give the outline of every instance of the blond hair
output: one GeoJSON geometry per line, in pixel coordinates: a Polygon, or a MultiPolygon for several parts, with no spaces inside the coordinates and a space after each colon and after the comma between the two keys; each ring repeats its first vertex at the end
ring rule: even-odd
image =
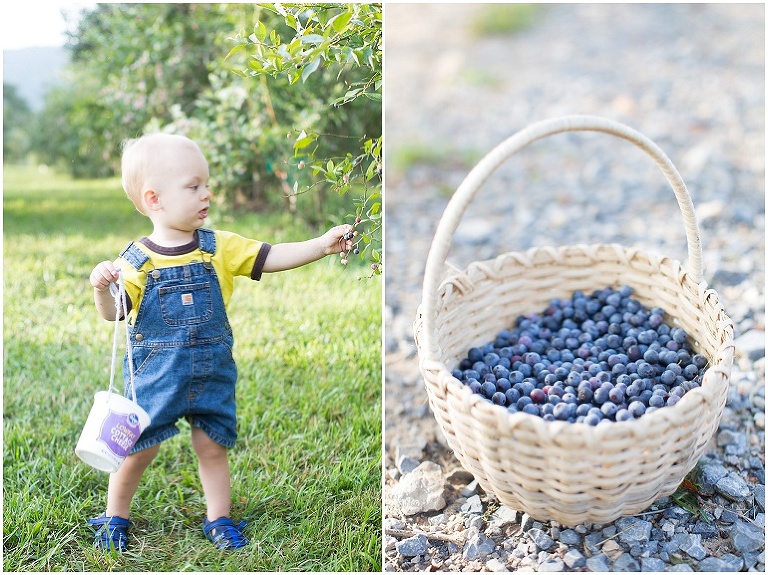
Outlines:
{"type": "Polygon", "coordinates": [[[140,213],[146,215],[143,206],[143,193],[153,185],[152,179],[163,167],[164,156],[163,149],[172,144],[193,145],[199,152],[199,148],[195,142],[184,136],[162,133],[151,133],[137,138],[124,141],[121,165],[121,183],[126,194],[140,213]]]}

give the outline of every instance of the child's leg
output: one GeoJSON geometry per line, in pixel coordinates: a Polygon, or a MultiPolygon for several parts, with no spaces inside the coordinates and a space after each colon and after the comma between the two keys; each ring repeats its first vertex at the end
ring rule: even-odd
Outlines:
{"type": "Polygon", "coordinates": [[[230,471],[227,453],[227,448],[215,442],[200,428],[192,426],[192,445],[197,455],[199,462],[199,472],[207,506],[207,516],[209,520],[213,521],[221,517],[229,517],[231,501],[230,471]]]}
{"type": "Polygon", "coordinates": [[[128,519],[130,512],[130,503],[137,490],[142,474],[158,453],[160,444],[151,447],[127,456],[118,471],[110,475],[109,482],[106,513],[107,517],[116,516],[128,519]]]}

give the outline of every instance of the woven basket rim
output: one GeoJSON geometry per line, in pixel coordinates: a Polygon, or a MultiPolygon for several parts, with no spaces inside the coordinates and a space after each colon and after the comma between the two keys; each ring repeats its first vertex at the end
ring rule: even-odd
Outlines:
{"type": "MultiPolygon", "coordinates": [[[[556,434],[564,429],[575,430],[591,439],[598,439],[615,429],[630,429],[639,425],[663,425],[669,410],[682,410],[695,401],[700,400],[710,405],[718,391],[716,378],[727,381],[734,354],[733,339],[733,322],[726,313],[717,327],[717,334],[723,336],[723,341],[731,345],[723,345],[712,354],[711,361],[705,372],[701,385],[685,393],[676,405],[662,407],[637,419],[594,426],[578,422],[546,421],[542,417],[522,412],[510,413],[502,406],[496,405],[472,391],[452,375],[452,368],[418,343],[418,332],[424,328],[423,323],[417,320],[415,327],[416,343],[421,360],[432,362],[433,369],[439,366],[441,377],[448,378],[446,384],[455,396],[464,395],[464,400],[469,402],[472,409],[478,409],[508,422],[510,426],[525,425],[535,428],[538,432],[556,434]]],[[[535,246],[522,251],[507,251],[489,259],[472,261],[463,269],[444,263],[445,272],[439,286],[438,292],[448,283],[457,278],[466,277],[473,266],[492,263],[501,259],[518,256],[530,257],[538,252],[575,248],[599,248],[608,247],[641,254],[652,260],[667,261],[679,267],[684,275],[680,282],[690,282],[701,287],[708,297],[714,296],[720,303],[720,297],[715,290],[708,288],[705,280],[695,284],[678,260],[639,248],[632,248],[616,242],[611,243],[569,244],[558,246],[535,246]]],[[[417,317],[421,318],[423,302],[417,308],[417,317]]],[[[489,342],[495,334],[489,334],[489,342]]],[[[532,314],[541,310],[531,310],[532,314]]]]}

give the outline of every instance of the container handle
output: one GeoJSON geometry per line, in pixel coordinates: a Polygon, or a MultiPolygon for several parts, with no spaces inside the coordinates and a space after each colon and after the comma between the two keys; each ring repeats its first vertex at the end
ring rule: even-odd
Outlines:
{"type": "Polygon", "coordinates": [[[649,155],[661,170],[674,191],[682,215],[686,233],[688,250],[687,272],[697,284],[702,282],[702,251],[698,225],[691,197],[678,171],[661,149],[652,141],[632,128],[606,118],[583,115],[573,115],[549,119],[533,123],[500,143],[478,162],[465,178],[451,198],[438,224],[427,259],[423,283],[422,306],[424,345],[431,352],[435,352],[432,335],[435,330],[435,322],[437,315],[437,293],[443,274],[443,269],[451,244],[452,238],[468,206],[484,183],[501,164],[513,155],[538,140],[563,132],[584,131],[603,132],[626,140],[634,144],[649,155]]]}

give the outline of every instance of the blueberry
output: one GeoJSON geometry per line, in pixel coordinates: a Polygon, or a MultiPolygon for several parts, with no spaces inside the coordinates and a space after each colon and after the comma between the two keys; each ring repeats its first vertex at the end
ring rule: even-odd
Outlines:
{"type": "Polygon", "coordinates": [[[529,414],[538,416],[540,413],[539,408],[534,404],[526,404],[522,410],[522,411],[529,414]]]}
{"type": "Polygon", "coordinates": [[[494,383],[488,382],[484,382],[481,387],[483,395],[490,399],[496,392],[496,387],[494,383]]]}
{"type": "Polygon", "coordinates": [[[554,406],[553,413],[554,417],[558,420],[562,421],[566,420],[570,417],[571,407],[569,403],[561,402],[554,406]]]}
{"type": "Polygon", "coordinates": [[[660,407],[664,406],[665,402],[665,400],[663,396],[654,394],[655,395],[652,395],[649,401],[649,407],[660,407]]]}
{"type": "Polygon", "coordinates": [[[663,384],[668,385],[672,385],[675,381],[676,375],[672,370],[667,369],[661,374],[660,379],[663,384]]]}
{"type": "Polygon", "coordinates": [[[683,371],[683,376],[688,380],[693,380],[698,374],[699,368],[694,364],[688,364],[683,371]]]}
{"type": "Polygon", "coordinates": [[[592,399],[594,394],[591,388],[588,383],[585,385],[583,384],[578,387],[578,393],[577,397],[579,402],[585,404],[590,403],[592,399]]]}
{"type": "Polygon", "coordinates": [[[478,348],[474,347],[469,349],[468,353],[468,357],[471,362],[475,363],[482,360],[483,356],[482,351],[478,348]]]}
{"type": "Polygon", "coordinates": [[[653,349],[649,349],[644,353],[643,358],[647,363],[651,364],[655,364],[659,363],[659,355],[657,351],[653,349]]]}
{"type": "Polygon", "coordinates": [[[593,395],[593,399],[594,403],[598,405],[602,405],[609,401],[609,390],[601,387],[595,391],[593,395]]]}
{"type": "Polygon", "coordinates": [[[533,402],[539,404],[545,403],[547,400],[547,396],[542,389],[533,389],[530,393],[530,397],[533,402]]]}
{"type": "Polygon", "coordinates": [[[695,364],[697,368],[701,369],[705,368],[708,363],[707,359],[704,355],[700,354],[695,354],[692,358],[693,363],[695,364]]]}
{"type": "Polygon", "coordinates": [[[628,421],[634,419],[634,417],[631,412],[626,409],[619,409],[616,414],[615,418],[617,422],[624,421],[628,421]]]}
{"type": "Polygon", "coordinates": [[[624,394],[620,388],[615,387],[615,388],[609,391],[609,397],[610,401],[618,405],[619,404],[623,403],[624,399],[624,394]]]}
{"type": "Polygon", "coordinates": [[[509,380],[505,378],[501,378],[496,380],[496,387],[497,391],[504,393],[511,388],[511,384],[509,380]]]}
{"type": "Polygon", "coordinates": [[[636,419],[643,415],[646,411],[646,407],[641,401],[635,401],[629,404],[628,409],[629,413],[636,419]]]}
{"type": "Polygon", "coordinates": [[[619,408],[613,402],[607,401],[601,405],[601,411],[605,417],[612,419],[614,418],[619,408]]]}
{"type": "Polygon", "coordinates": [[[655,373],[655,369],[651,363],[644,361],[637,363],[637,374],[642,378],[651,378],[655,373]]]}
{"type": "Polygon", "coordinates": [[[518,390],[513,388],[509,388],[505,393],[507,404],[516,404],[519,399],[520,399],[521,395],[518,390]]]}
{"type": "Polygon", "coordinates": [[[583,423],[584,423],[591,426],[595,426],[601,421],[600,417],[596,415],[593,413],[588,413],[584,418],[583,423]]]}
{"type": "Polygon", "coordinates": [[[525,406],[533,403],[533,402],[530,397],[526,396],[521,396],[517,402],[517,405],[518,409],[522,410],[525,406]]]}
{"type": "Polygon", "coordinates": [[[553,299],[543,311],[517,317],[514,328],[499,330],[492,341],[470,348],[451,373],[472,391],[499,405],[505,405],[510,413],[525,411],[545,419],[600,425],[611,422],[630,420],[677,402],[686,392],[699,386],[708,361],[705,355],[693,352],[684,329],[664,323],[664,312],[660,307],[646,308],[632,296],[632,289],[625,286],[617,289],[607,288],[589,293],[575,292],[571,298],[553,299]]]}

